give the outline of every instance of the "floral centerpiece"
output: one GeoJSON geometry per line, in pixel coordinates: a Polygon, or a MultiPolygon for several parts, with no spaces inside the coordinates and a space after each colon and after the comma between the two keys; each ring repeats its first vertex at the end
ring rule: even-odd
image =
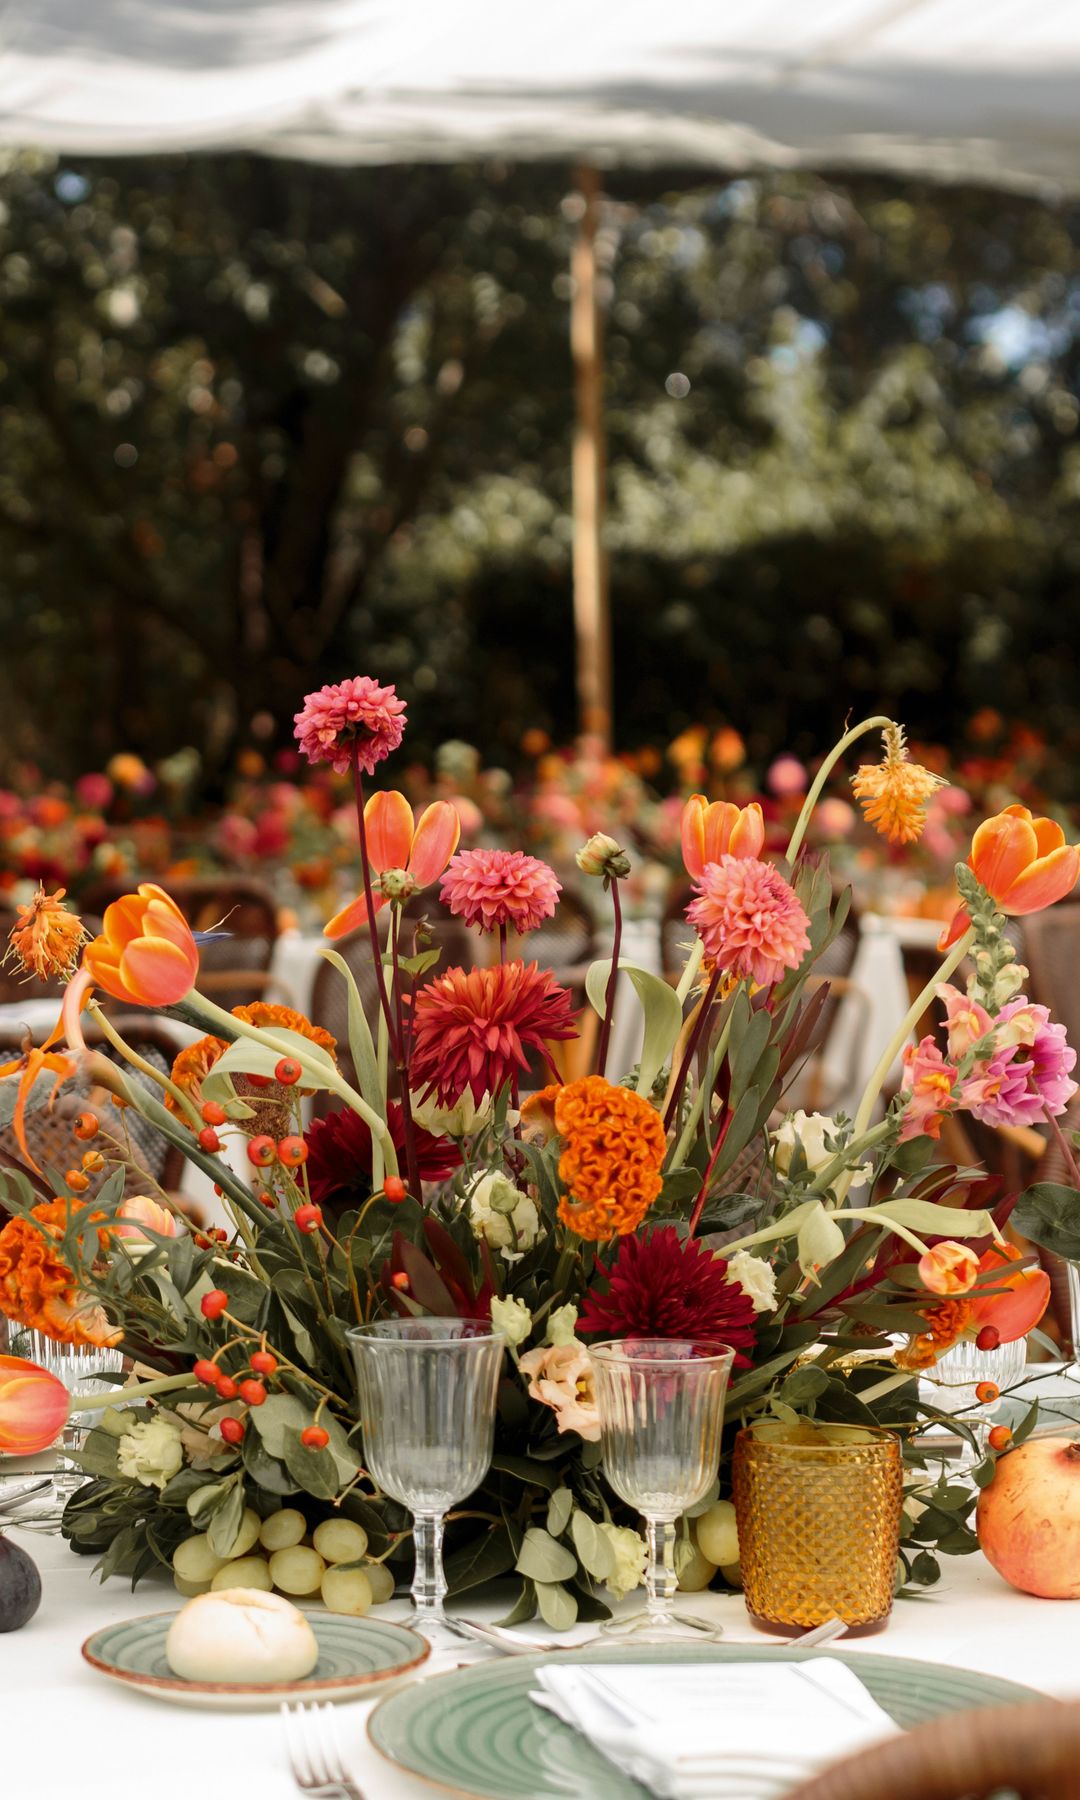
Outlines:
{"type": "MultiPolygon", "coordinates": [[[[882,731],[885,753],[853,777],[868,819],[895,844],[916,839],[938,779],[909,759],[900,726],[879,717],[850,730],[821,765],[782,857],[767,861],[761,807],[691,798],[681,816],[683,858],[692,883],[686,964],[676,987],[622,962],[620,889],[629,864],[617,841],[597,834],[579,848],[578,867],[610,892],[614,952],[589,970],[586,995],[599,1020],[592,1072],[565,1072],[583,1037],[570,992],[528,955],[529,935],[557,909],[560,882],[546,864],[518,850],[460,849],[456,808],[436,799],[419,816],[395,789],[365,795],[365,781],[402,743],[406,707],[393,688],[361,676],[309,695],[295,721],[302,754],[352,778],[360,855],[359,892],[327,926],[327,955],[348,989],[348,1054],[305,1016],[270,1005],[224,1011],[199,992],[199,944],[167,892],[148,883],[111,907],[92,942],[56,898],[42,893],[20,920],[9,953],[29,970],[69,979],[54,1037],[0,1070],[0,1097],[23,1148],[24,1168],[2,1172],[9,1221],[0,1232],[0,1307],[10,1320],[71,1342],[122,1346],[136,1373],[83,1446],[88,1482],[67,1504],[63,1529],[74,1545],[136,1580],[198,1532],[222,1558],[266,1518],[292,1508],[362,1526],[369,1564],[408,1565],[408,1520],[365,1472],[346,1330],[386,1313],[491,1318],[507,1339],[494,1460],[484,1486],[448,1523],[450,1590],[516,1572],[515,1621],[539,1611],[555,1627],[598,1616],[642,1577],[644,1542],[601,1478],[589,1341],[626,1334],[723,1339],[737,1351],[727,1415],[733,1427],[759,1415],[885,1425],[899,1433],[918,1493],[901,1549],[910,1581],[935,1579],[934,1551],[970,1549],[966,1493],[931,1473],[912,1439],[925,1419],[917,1375],[963,1334],[989,1348],[1032,1331],[1048,1302],[1049,1283],[1034,1254],[1003,1235],[1016,1198],[939,1155],[943,1120],[961,1108],[988,1122],[1056,1120],[1077,1090],[1063,1030],[1027,998],[1002,917],[1048,906],[1074,887],[1080,856],[1056,827],[1016,806],[980,825],[958,879],[965,904],[942,941],[942,966],[883,1055],[853,1118],[809,1116],[793,1107],[800,1069],[820,1034],[828,990],[813,971],[846,918],[823,856],[803,848],[812,812],[835,767],[862,735],[882,731]],[[134,1108],[214,1181],[229,1228],[190,1229],[165,1193],[133,1195],[126,1120],[134,1108]],[[67,1174],[33,1165],[25,1118],[79,1075],[101,1099],[77,1116],[67,1174]],[[118,1033],[100,996],[155,1010],[196,1030],[167,1075],[150,1069],[118,1033]],[[439,881],[442,901],[488,942],[476,968],[441,968],[423,923],[403,926],[403,905],[439,881]],[[620,967],[642,1006],[642,1049],[633,1069],[611,1067],[612,1022],[620,967]],[[370,1018],[335,939],[367,931],[378,1003],[370,1018]],[[936,995],[944,1006],[944,1033],[907,1046],[903,1087],[886,1104],[880,1091],[897,1054],[936,995]],[[112,1058],[86,1046],[87,1015],[111,1043],[112,1058]],[[326,1116],[304,1123],[310,1095],[330,1096],[326,1116]],[[969,959],[967,991],[952,980],[969,959]]],[[[723,1578],[724,1500],[706,1523],[682,1522],[676,1562],[688,1584],[723,1578]]],[[[1013,1213],[1032,1239],[1071,1245],[1073,1192],[1042,1186],[1013,1213]]],[[[0,1370],[0,1414],[17,1415],[23,1389],[56,1426],[36,1379],[0,1370]]]]}

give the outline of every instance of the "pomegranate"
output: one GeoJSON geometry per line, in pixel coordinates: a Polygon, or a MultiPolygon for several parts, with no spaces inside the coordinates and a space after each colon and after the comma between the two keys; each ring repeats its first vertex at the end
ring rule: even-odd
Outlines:
{"type": "Polygon", "coordinates": [[[1061,1599],[1080,1598],[1080,1441],[1058,1437],[1033,1439],[999,1459],[991,1484],[981,1492],[975,1518],[980,1547],[994,1568],[1016,1589],[1042,1597],[1061,1599]]]}

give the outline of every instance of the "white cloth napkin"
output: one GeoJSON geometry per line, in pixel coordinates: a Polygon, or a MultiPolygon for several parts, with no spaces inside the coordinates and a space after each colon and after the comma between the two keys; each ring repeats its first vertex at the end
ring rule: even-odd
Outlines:
{"type": "Polygon", "coordinates": [[[556,1663],[538,1670],[531,1699],[583,1734],[610,1762],[663,1800],[770,1800],[821,1766],[895,1732],[896,1726],[845,1663],[822,1656],[802,1662],[770,1661],[678,1664],[556,1663]]]}

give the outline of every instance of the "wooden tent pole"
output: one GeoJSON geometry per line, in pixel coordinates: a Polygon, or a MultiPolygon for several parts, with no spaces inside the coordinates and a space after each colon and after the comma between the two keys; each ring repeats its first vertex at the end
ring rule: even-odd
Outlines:
{"type": "Polygon", "coordinates": [[[573,524],[572,578],[576,649],[576,677],[580,730],[600,737],[609,749],[612,735],[612,667],[608,572],[603,547],[605,499],[605,451],[602,390],[602,321],[597,299],[596,242],[602,184],[596,168],[582,167],[575,183],[584,203],[572,254],[571,347],[574,371],[575,417],[572,463],[573,524]]]}

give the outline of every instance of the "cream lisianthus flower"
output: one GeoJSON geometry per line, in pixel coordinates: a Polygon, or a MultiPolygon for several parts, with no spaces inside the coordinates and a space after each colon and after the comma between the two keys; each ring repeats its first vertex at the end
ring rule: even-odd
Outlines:
{"type": "Polygon", "coordinates": [[[578,1308],[571,1303],[567,1303],[551,1312],[548,1318],[547,1341],[551,1346],[563,1346],[576,1340],[576,1325],[578,1317],[578,1308]]]}
{"type": "Polygon", "coordinates": [[[171,1478],[179,1472],[184,1460],[180,1430],[165,1419],[155,1416],[134,1424],[118,1440],[117,1461],[119,1473],[144,1485],[163,1489],[171,1478]]]}
{"type": "MultiPolygon", "coordinates": [[[[802,1108],[787,1116],[780,1128],[772,1133],[775,1166],[779,1173],[788,1175],[795,1157],[796,1145],[800,1146],[806,1167],[812,1175],[816,1175],[833,1161],[837,1153],[826,1148],[826,1136],[835,1140],[839,1131],[834,1117],[818,1113],[807,1114],[802,1108]]],[[[850,1186],[860,1185],[869,1180],[873,1172],[873,1164],[866,1164],[852,1171],[850,1186]]]]}
{"type": "Polygon", "coordinates": [[[532,1327],[532,1318],[530,1310],[524,1302],[512,1297],[501,1299],[496,1297],[491,1300],[491,1318],[494,1329],[503,1333],[510,1348],[515,1348],[527,1339],[532,1327]]]}
{"type": "Polygon", "coordinates": [[[647,1562],[647,1547],[643,1538],[632,1529],[604,1522],[597,1526],[607,1539],[615,1553],[615,1567],[606,1578],[605,1584],[616,1600],[620,1600],[639,1586],[644,1579],[647,1562]]]}
{"type": "Polygon", "coordinates": [[[746,1250],[736,1252],[727,1262],[727,1283],[738,1285],[752,1301],[755,1312],[772,1311],[776,1303],[776,1275],[770,1263],[746,1250]]]}
{"type": "Polygon", "coordinates": [[[548,1406],[555,1412],[559,1432],[576,1431],[584,1440],[597,1441],[600,1435],[600,1421],[595,1399],[593,1369],[585,1346],[575,1339],[567,1343],[533,1349],[520,1358],[519,1368],[529,1381],[529,1393],[532,1398],[548,1406]]]}
{"type": "Polygon", "coordinates": [[[474,1235],[502,1253],[507,1260],[516,1260],[535,1243],[540,1228],[540,1217],[535,1202],[504,1175],[494,1172],[479,1176],[468,1189],[468,1216],[474,1235]]]}

